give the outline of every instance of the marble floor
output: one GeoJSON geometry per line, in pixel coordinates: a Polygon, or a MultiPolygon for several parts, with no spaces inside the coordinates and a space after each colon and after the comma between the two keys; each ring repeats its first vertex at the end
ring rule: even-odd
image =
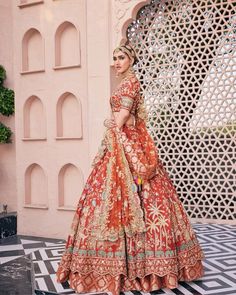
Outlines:
{"type": "MultiPolygon", "coordinates": [[[[72,294],[76,294],[69,288],[68,284],[57,284],[55,278],[55,273],[65,246],[65,241],[61,240],[41,238],[40,237],[20,236],[19,235],[0,240],[0,295],[33,295],[72,294]]],[[[178,288],[173,290],[162,289],[151,294],[203,295],[236,295],[236,226],[222,225],[195,224],[194,228],[205,253],[206,258],[204,262],[205,274],[202,279],[189,283],[180,283],[178,288]]],[[[125,295],[131,295],[150,294],[142,292],[132,291],[134,292],[126,292],[125,295]]]]}

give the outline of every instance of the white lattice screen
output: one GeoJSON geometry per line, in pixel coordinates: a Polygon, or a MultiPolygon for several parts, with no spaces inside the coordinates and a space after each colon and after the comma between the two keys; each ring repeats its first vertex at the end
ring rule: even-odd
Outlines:
{"type": "Polygon", "coordinates": [[[190,216],[195,219],[206,219],[236,224],[235,161],[236,102],[236,1],[223,0],[203,1],[198,0],[172,1],[163,1],[153,0],[139,11],[136,20],[131,23],[127,31],[128,38],[138,54],[139,61],[135,68],[142,85],[142,90],[150,116],[149,125],[150,131],[159,149],[159,154],[175,185],[182,201],[190,216]]]}

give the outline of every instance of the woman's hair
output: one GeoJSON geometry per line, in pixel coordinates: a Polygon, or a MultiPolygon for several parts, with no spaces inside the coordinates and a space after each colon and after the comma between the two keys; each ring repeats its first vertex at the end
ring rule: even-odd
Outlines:
{"type": "Polygon", "coordinates": [[[134,60],[134,63],[133,64],[137,63],[138,60],[135,52],[131,45],[127,44],[123,44],[125,45],[121,45],[114,49],[113,54],[116,52],[120,51],[126,54],[129,58],[134,60]]]}

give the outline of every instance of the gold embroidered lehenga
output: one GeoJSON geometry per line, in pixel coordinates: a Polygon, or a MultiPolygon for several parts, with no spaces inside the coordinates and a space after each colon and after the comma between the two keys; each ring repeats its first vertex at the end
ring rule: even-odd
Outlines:
{"type": "Polygon", "coordinates": [[[197,279],[203,275],[203,268],[202,264],[203,254],[184,208],[179,200],[174,187],[158,156],[154,143],[147,131],[145,123],[142,117],[141,107],[140,86],[135,75],[124,79],[111,98],[111,111],[118,111],[122,108],[128,109],[135,117],[136,121],[135,126],[123,126],[122,131],[115,127],[106,130],[99,152],[94,161],[92,171],[85,186],[78,204],[64,253],[57,271],[57,281],[62,282],[68,280],[72,289],[79,293],[106,291],[116,295],[121,291],[138,290],[149,292],[165,287],[170,288],[176,288],[179,280],[188,281],[197,279]]]}

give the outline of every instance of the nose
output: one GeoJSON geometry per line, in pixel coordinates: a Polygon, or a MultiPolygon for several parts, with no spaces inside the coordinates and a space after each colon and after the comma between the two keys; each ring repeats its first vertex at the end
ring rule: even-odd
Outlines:
{"type": "Polygon", "coordinates": [[[119,65],[119,61],[118,58],[115,62],[115,66],[118,66],[119,65]]]}

